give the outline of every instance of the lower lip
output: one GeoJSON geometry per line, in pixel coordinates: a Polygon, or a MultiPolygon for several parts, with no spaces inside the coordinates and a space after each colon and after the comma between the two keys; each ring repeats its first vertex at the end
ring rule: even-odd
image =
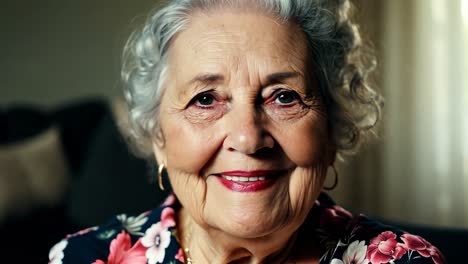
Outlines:
{"type": "Polygon", "coordinates": [[[276,177],[275,179],[270,179],[262,180],[251,182],[241,182],[231,181],[221,177],[217,177],[222,184],[227,188],[233,191],[238,192],[257,192],[268,188],[273,185],[276,181],[276,177]]]}

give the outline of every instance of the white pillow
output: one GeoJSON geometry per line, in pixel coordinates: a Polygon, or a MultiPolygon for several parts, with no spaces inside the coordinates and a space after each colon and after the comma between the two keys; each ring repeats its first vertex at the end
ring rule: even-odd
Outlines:
{"type": "Polygon", "coordinates": [[[41,206],[52,206],[60,202],[68,186],[70,179],[66,163],[58,129],[54,127],[52,127],[35,136],[16,143],[5,145],[0,145],[0,222],[11,215],[25,214],[32,209],[41,206]]]}

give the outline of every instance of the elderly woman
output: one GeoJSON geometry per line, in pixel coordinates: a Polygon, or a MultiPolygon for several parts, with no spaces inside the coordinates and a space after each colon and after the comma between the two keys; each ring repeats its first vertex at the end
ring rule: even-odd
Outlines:
{"type": "Polygon", "coordinates": [[[333,164],[337,155],[351,153],[374,127],[379,117],[381,101],[379,95],[367,84],[366,75],[372,68],[372,60],[367,59],[356,25],[350,21],[349,12],[350,3],[345,0],[174,0],[152,15],[142,29],[133,34],[125,48],[123,70],[133,143],[138,149],[156,158],[160,187],[164,188],[162,177],[168,176],[173,192],[161,207],[134,217],[120,215],[106,225],[90,228],[68,236],[50,250],[50,263],[357,263],[445,263],[439,250],[422,238],[375,222],[361,215],[354,216],[334,203],[323,192],[325,178],[330,167],[337,177],[333,164]]]}

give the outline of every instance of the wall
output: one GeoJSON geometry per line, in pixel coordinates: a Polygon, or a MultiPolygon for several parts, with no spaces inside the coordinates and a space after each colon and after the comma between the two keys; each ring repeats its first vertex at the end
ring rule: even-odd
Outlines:
{"type": "MultiPolygon", "coordinates": [[[[156,0],[127,1],[123,0],[102,0],[98,1],[86,0],[44,0],[40,1],[28,0],[19,1],[11,0],[3,0],[0,12],[0,30],[1,34],[0,49],[1,53],[0,62],[0,104],[23,102],[29,102],[48,106],[82,97],[97,95],[110,97],[120,95],[120,57],[123,45],[131,31],[144,20],[148,11],[155,6],[156,0]]],[[[360,17],[364,20],[364,29],[377,40],[378,33],[376,23],[370,23],[378,18],[379,1],[359,0],[357,4],[362,10],[360,17]]]]}
{"type": "Polygon", "coordinates": [[[119,82],[120,58],[122,48],[128,36],[134,27],[142,23],[148,10],[154,6],[155,0],[128,1],[124,0],[102,0],[98,1],[84,0],[77,1],[65,0],[44,0],[40,1],[30,0],[17,1],[13,0],[4,0],[0,9],[0,30],[1,34],[0,49],[0,104],[24,102],[46,105],[52,105],[74,99],[92,95],[113,96],[120,94],[119,82]]]}

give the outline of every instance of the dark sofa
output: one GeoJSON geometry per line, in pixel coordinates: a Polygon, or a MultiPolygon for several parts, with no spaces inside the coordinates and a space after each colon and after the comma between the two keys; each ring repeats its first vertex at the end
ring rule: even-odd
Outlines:
{"type": "MultiPolygon", "coordinates": [[[[0,236],[4,242],[3,252],[7,259],[1,263],[18,263],[18,258],[23,263],[47,263],[47,254],[51,246],[68,234],[89,226],[106,221],[111,216],[120,213],[138,213],[158,205],[167,195],[159,190],[154,180],[154,167],[144,160],[134,157],[129,151],[115,121],[115,116],[108,100],[99,98],[85,98],[78,101],[66,103],[50,109],[28,104],[16,104],[1,108],[0,117],[0,149],[12,148],[21,143],[34,138],[51,128],[56,128],[59,132],[59,140],[66,165],[68,183],[59,199],[48,203],[29,203],[29,208],[22,210],[15,210],[5,215],[0,223],[0,236]]],[[[430,227],[386,221],[408,231],[421,235],[440,248],[450,263],[466,263],[464,254],[468,247],[468,230],[430,227]]],[[[10,173],[0,168],[0,174],[10,173]]]]}
{"type": "MultiPolygon", "coordinates": [[[[2,252],[8,252],[6,262],[3,256],[1,263],[17,263],[20,255],[21,263],[47,263],[47,257],[50,247],[66,235],[95,224],[103,222],[116,213],[140,213],[158,205],[167,194],[161,192],[153,183],[151,176],[152,169],[145,160],[139,159],[130,153],[116,125],[114,115],[106,99],[90,98],[75,102],[71,102],[47,109],[32,104],[16,104],[1,108],[0,115],[0,149],[14,148],[26,141],[33,141],[46,131],[52,128],[58,129],[60,142],[68,171],[67,172],[68,183],[65,190],[58,200],[49,203],[29,202],[27,209],[15,208],[0,220],[0,236],[5,243],[2,252]]],[[[11,173],[11,171],[0,168],[0,175],[11,173]]]]}

